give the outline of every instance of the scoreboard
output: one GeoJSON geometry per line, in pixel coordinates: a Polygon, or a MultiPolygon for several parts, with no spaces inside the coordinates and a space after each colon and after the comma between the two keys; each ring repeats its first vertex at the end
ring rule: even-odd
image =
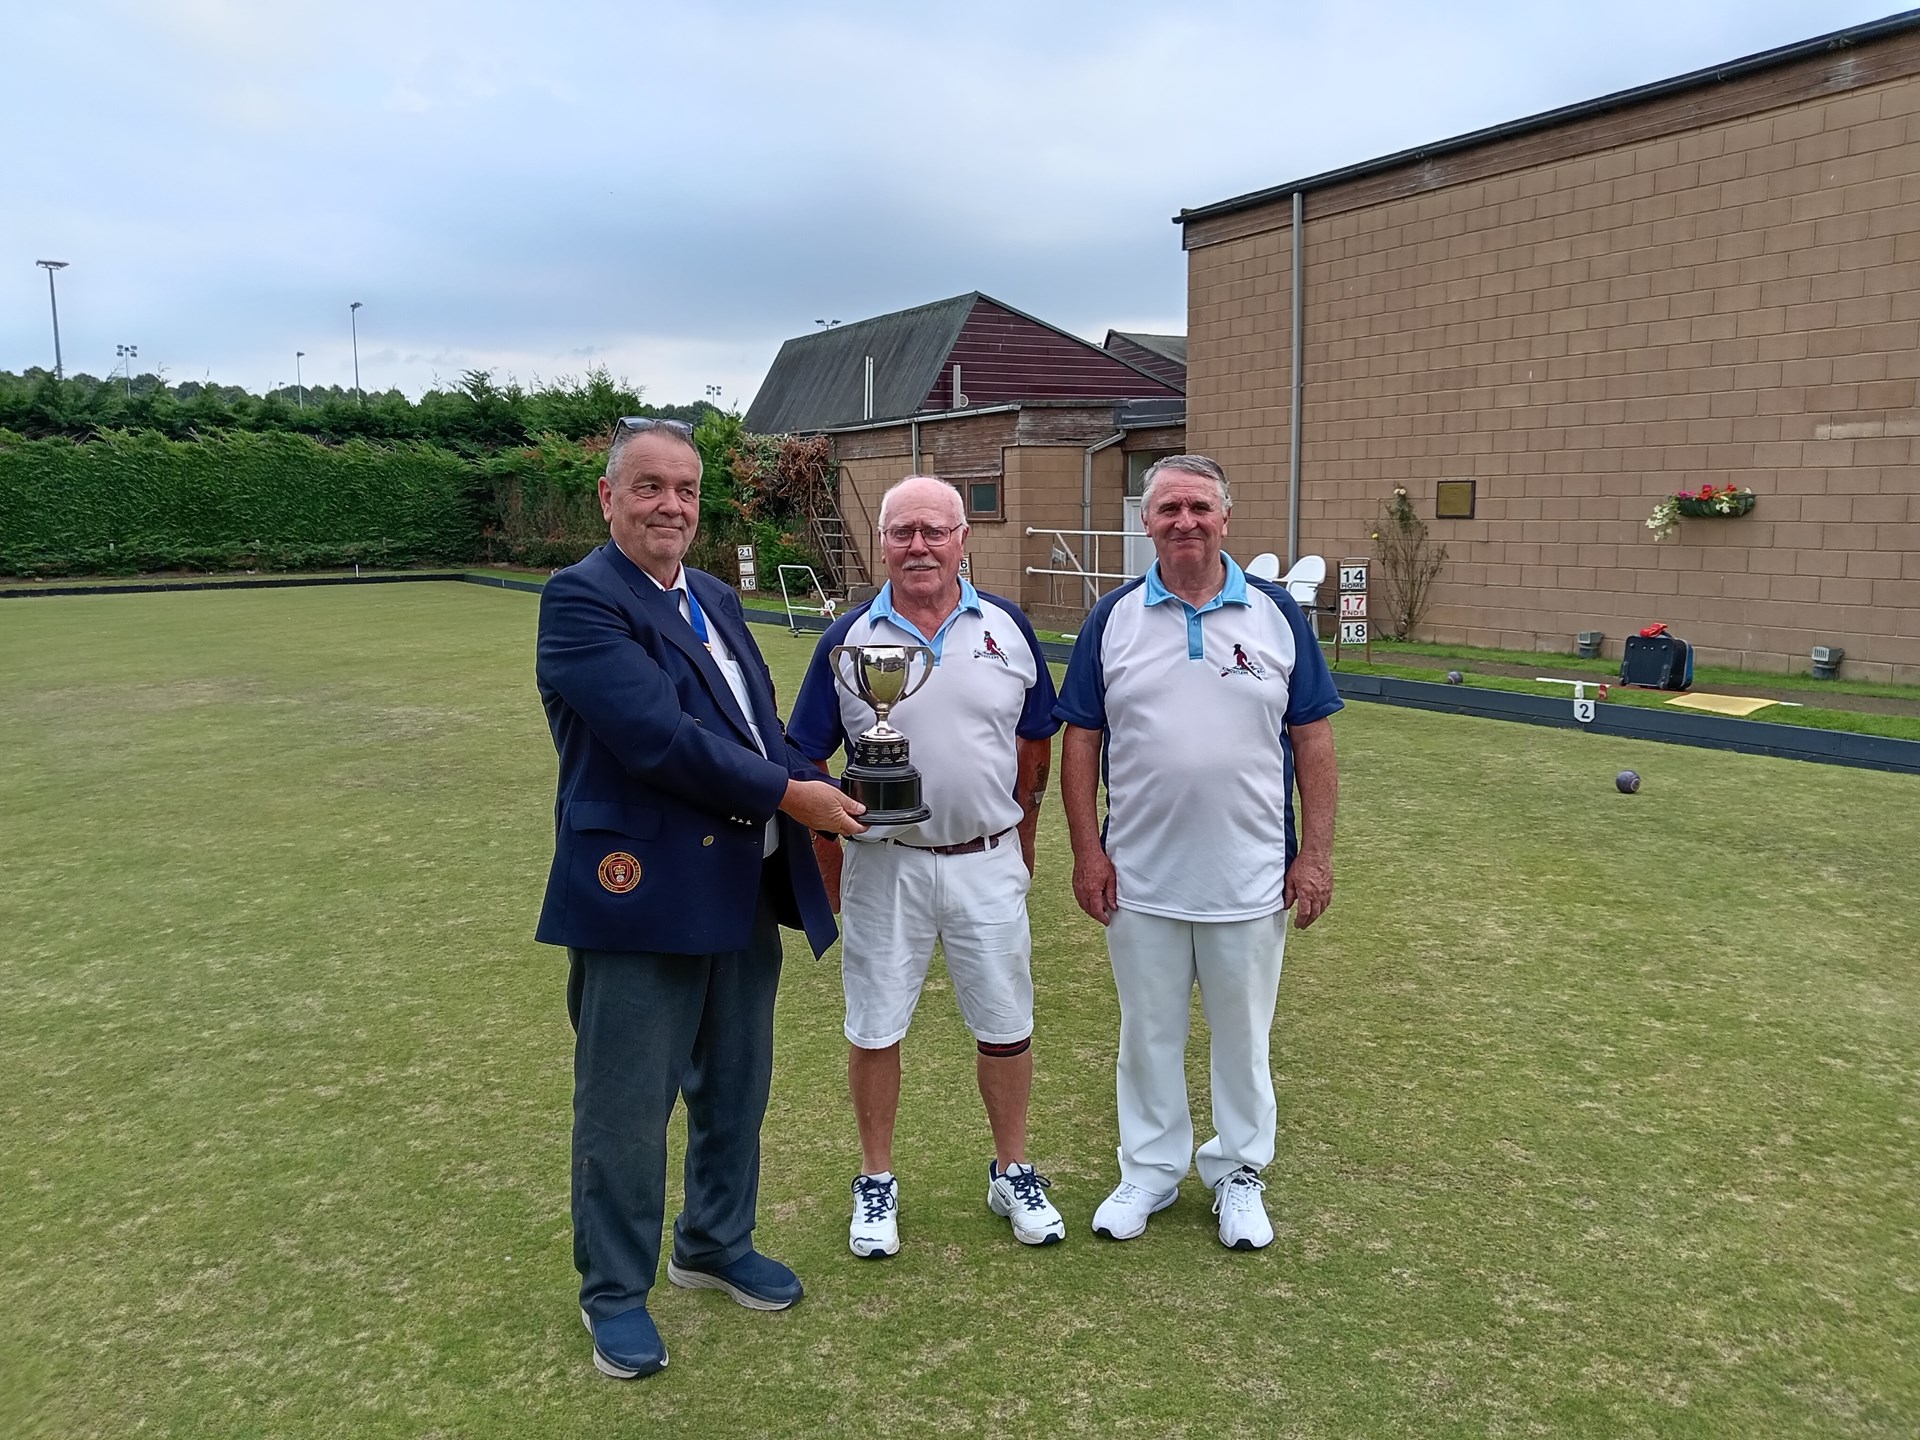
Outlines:
{"type": "Polygon", "coordinates": [[[1364,557],[1343,559],[1338,566],[1338,629],[1336,633],[1334,663],[1338,664],[1342,648],[1348,645],[1364,646],[1371,664],[1371,647],[1369,613],[1369,577],[1370,561],[1364,557]]]}

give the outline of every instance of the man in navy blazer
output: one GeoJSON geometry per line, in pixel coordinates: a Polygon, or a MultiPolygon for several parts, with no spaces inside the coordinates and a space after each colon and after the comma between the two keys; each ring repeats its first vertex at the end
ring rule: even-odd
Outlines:
{"type": "Polygon", "coordinates": [[[761,1129],[770,1087],[774,1003],[782,956],[778,925],[804,929],[817,955],[835,940],[835,926],[807,834],[858,834],[860,809],[785,740],[768,671],[729,587],[681,564],[698,524],[701,464],[686,427],[668,422],[621,420],[598,489],[612,542],[550,578],[541,601],[536,678],[559,757],[555,855],[536,937],[569,950],[569,1011],[576,1033],[572,1192],[575,1261],[597,1369],[623,1379],[665,1368],[668,1354],[645,1305],[658,1265],[665,1206],[667,1122],[678,1095],[687,1102],[686,1206],[675,1222],[669,1280],[685,1288],[718,1288],[752,1309],[783,1310],[803,1294],[792,1270],[753,1249],[761,1129]]]}

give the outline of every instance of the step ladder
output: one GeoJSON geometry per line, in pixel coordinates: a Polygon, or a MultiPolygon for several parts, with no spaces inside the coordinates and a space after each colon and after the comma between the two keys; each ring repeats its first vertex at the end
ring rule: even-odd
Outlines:
{"type": "Polygon", "coordinates": [[[852,540],[832,487],[825,484],[813,486],[807,505],[808,534],[826,569],[828,581],[827,590],[845,596],[854,585],[871,585],[871,575],[862,551],[852,540]]]}

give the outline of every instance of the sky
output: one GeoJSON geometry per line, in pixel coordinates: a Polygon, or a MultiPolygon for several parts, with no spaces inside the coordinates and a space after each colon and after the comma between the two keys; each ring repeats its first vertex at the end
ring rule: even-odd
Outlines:
{"type": "Polygon", "coordinates": [[[416,394],[478,368],[530,384],[604,366],[657,403],[686,403],[717,386],[724,405],[746,407],[782,341],[828,320],[851,321],[977,289],[1097,342],[1107,329],[1185,331],[1185,265],[1172,215],[1189,208],[1754,53],[1895,12],[1853,0],[1616,0],[1612,3],[1368,0],[1238,3],[700,4],[403,0],[271,5],[252,0],[154,0],[37,6],[0,0],[0,121],[12,142],[0,189],[0,371],[53,362],[47,274],[34,261],[57,258],[60,335],[67,372],[110,373],[119,343],[139,346],[138,372],[264,388],[303,378],[307,384],[353,384],[353,300],[362,385],[416,394]]]}

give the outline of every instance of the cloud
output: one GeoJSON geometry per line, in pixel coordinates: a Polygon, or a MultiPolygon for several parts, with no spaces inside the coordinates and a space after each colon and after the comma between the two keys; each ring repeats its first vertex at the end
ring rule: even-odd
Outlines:
{"type": "Polygon", "coordinates": [[[1184,328],[1184,266],[1174,212],[1812,35],[1877,13],[1858,3],[1769,0],[1666,5],[1229,4],[1177,11],[1133,2],[931,9],[877,4],[575,4],[543,10],[491,0],[269,8],[235,0],[177,0],[157,6],[40,7],[11,18],[0,74],[3,115],[38,142],[16,147],[0,233],[0,369],[51,360],[42,256],[72,261],[60,279],[62,333],[71,366],[105,373],[117,342],[132,341],[175,373],[270,385],[304,348],[309,380],[351,383],[347,301],[360,299],[362,378],[415,391],[464,367],[554,375],[602,358],[660,399],[689,399],[714,382],[747,399],[781,341],[828,317],[849,320],[978,288],[1077,332],[1184,328]]]}

